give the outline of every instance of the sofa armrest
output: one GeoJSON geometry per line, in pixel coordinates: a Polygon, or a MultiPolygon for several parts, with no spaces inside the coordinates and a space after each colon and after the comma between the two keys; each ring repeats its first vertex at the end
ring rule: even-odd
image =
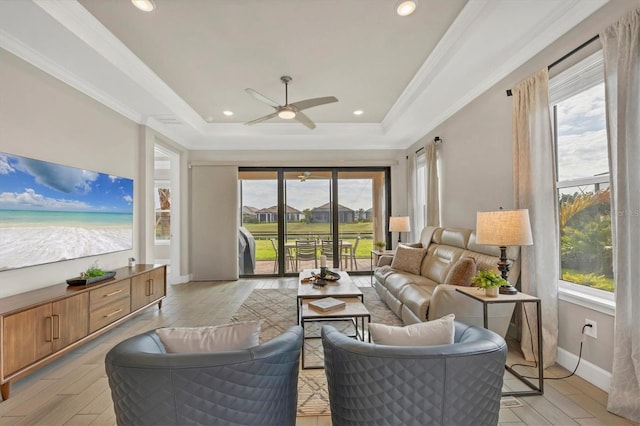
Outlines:
{"type": "Polygon", "coordinates": [[[377,266],[379,267],[384,266],[390,266],[393,260],[393,256],[391,255],[380,255],[378,258],[377,266]]]}
{"type": "MultiPolygon", "coordinates": [[[[440,318],[451,313],[455,314],[455,319],[468,324],[483,327],[483,303],[461,293],[455,290],[459,286],[444,284],[436,286],[431,297],[427,318],[429,320],[440,318]]],[[[506,336],[512,315],[515,308],[515,303],[500,303],[488,305],[488,328],[503,337],[506,336]]]]}

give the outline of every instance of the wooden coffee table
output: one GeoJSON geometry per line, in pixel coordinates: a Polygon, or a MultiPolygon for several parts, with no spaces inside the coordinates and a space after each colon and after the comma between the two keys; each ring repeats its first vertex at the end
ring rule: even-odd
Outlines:
{"type": "Polygon", "coordinates": [[[333,269],[331,270],[339,274],[341,278],[337,281],[329,282],[323,287],[314,286],[312,283],[302,283],[303,279],[309,277],[314,273],[319,275],[320,269],[307,269],[299,273],[297,293],[297,311],[298,325],[302,324],[300,321],[301,307],[305,299],[318,299],[326,297],[343,298],[350,298],[357,297],[363,303],[363,294],[350,277],[347,272],[333,269]]]}
{"type": "MultiPolygon", "coordinates": [[[[314,273],[319,273],[319,269],[303,270],[299,275],[299,279],[297,295],[297,312],[298,324],[302,326],[304,339],[317,339],[321,336],[309,336],[305,334],[305,324],[313,322],[332,321],[351,321],[355,328],[355,335],[350,336],[364,341],[366,333],[365,320],[370,323],[371,317],[363,302],[363,294],[345,271],[333,270],[342,276],[338,281],[328,282],[323,287],[315,286],[311,283],[302,283],[303,278],[309,277],[314,273]],[[315,299],[320,299],[326,297],[334,297],[346,302],[344,307],[324,312],[309,307],[309,302],[315,299]]],[[[303,346],[302,353],[302,369],[316,369],[325,368],[321,365],[311,366],[305,365],[305,351],[303,346]]]]}

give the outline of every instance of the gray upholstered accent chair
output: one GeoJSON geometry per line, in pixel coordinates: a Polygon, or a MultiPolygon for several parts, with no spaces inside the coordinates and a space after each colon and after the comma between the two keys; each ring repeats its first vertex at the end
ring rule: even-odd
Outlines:
{"type": "Polygon", "coordinates": [[[302,329],[296,325],[270,341],[246,350],[212,353],[167,353],[154,330],[130,338],[118,344],[107,353],[105,363],[118,425],[176,425],[195,424],[218,425],[295,425],[297,405],[297,387],[300,351],[302,346],[302,329]]]}
{"type": "Polygon", "coordinates": [[[323,326],[321,331],[333,426],[357,425],[496,425],[498,421],[507,345],[502,337],[489,330],[455,322],[455,344],[417,347],[385,346],[362,342],[350,338],[328,325],[323,326]]]}

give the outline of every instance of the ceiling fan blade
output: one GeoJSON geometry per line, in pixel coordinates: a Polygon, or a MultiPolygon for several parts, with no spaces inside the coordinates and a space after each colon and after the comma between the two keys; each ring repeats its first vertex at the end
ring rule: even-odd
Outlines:
{"type": "Polygon", "coordinates": [[[294,119],[298,121],[310,129],[313,129],[317,126],[309,119],[310,118],[301,112],[299,110],[294,118],[294,119]]]}
{"type": "Polygon", "coordinates": [[[251,125],[255,124],[268,120],[277,116],[278,114],[279,113],[275,112],[274,113],[267,115],[251,121],[244,123],[246,125],[251,125]]]}
{"type": "Polygon", "coordinates": [[[309,99],[296,102],[289,105],[289,106],[293,107],[299,111],[309,108],[334,102],[338,102],[337,98],[333,96],[328,96],[330,97],[325,97],[309,99]]]}
{"type": "Polygon", "coordinates": [[[245,91],[256,99],[266,104],[275,108],[279,108],[280,106],[278,103],[270,99],[251,88],[246,88],[245,91]]]}

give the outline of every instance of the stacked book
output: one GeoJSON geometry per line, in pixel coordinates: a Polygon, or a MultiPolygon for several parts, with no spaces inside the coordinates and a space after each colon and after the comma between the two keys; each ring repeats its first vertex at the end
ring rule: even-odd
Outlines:
{"type": "Polygon", "coordinates": [[[328,297],[320,299],[309,302],[309,307],[321,312],[326,312],[338,309],[344,307],[347,303],[343,301],[332,297],[328,297]]]}

